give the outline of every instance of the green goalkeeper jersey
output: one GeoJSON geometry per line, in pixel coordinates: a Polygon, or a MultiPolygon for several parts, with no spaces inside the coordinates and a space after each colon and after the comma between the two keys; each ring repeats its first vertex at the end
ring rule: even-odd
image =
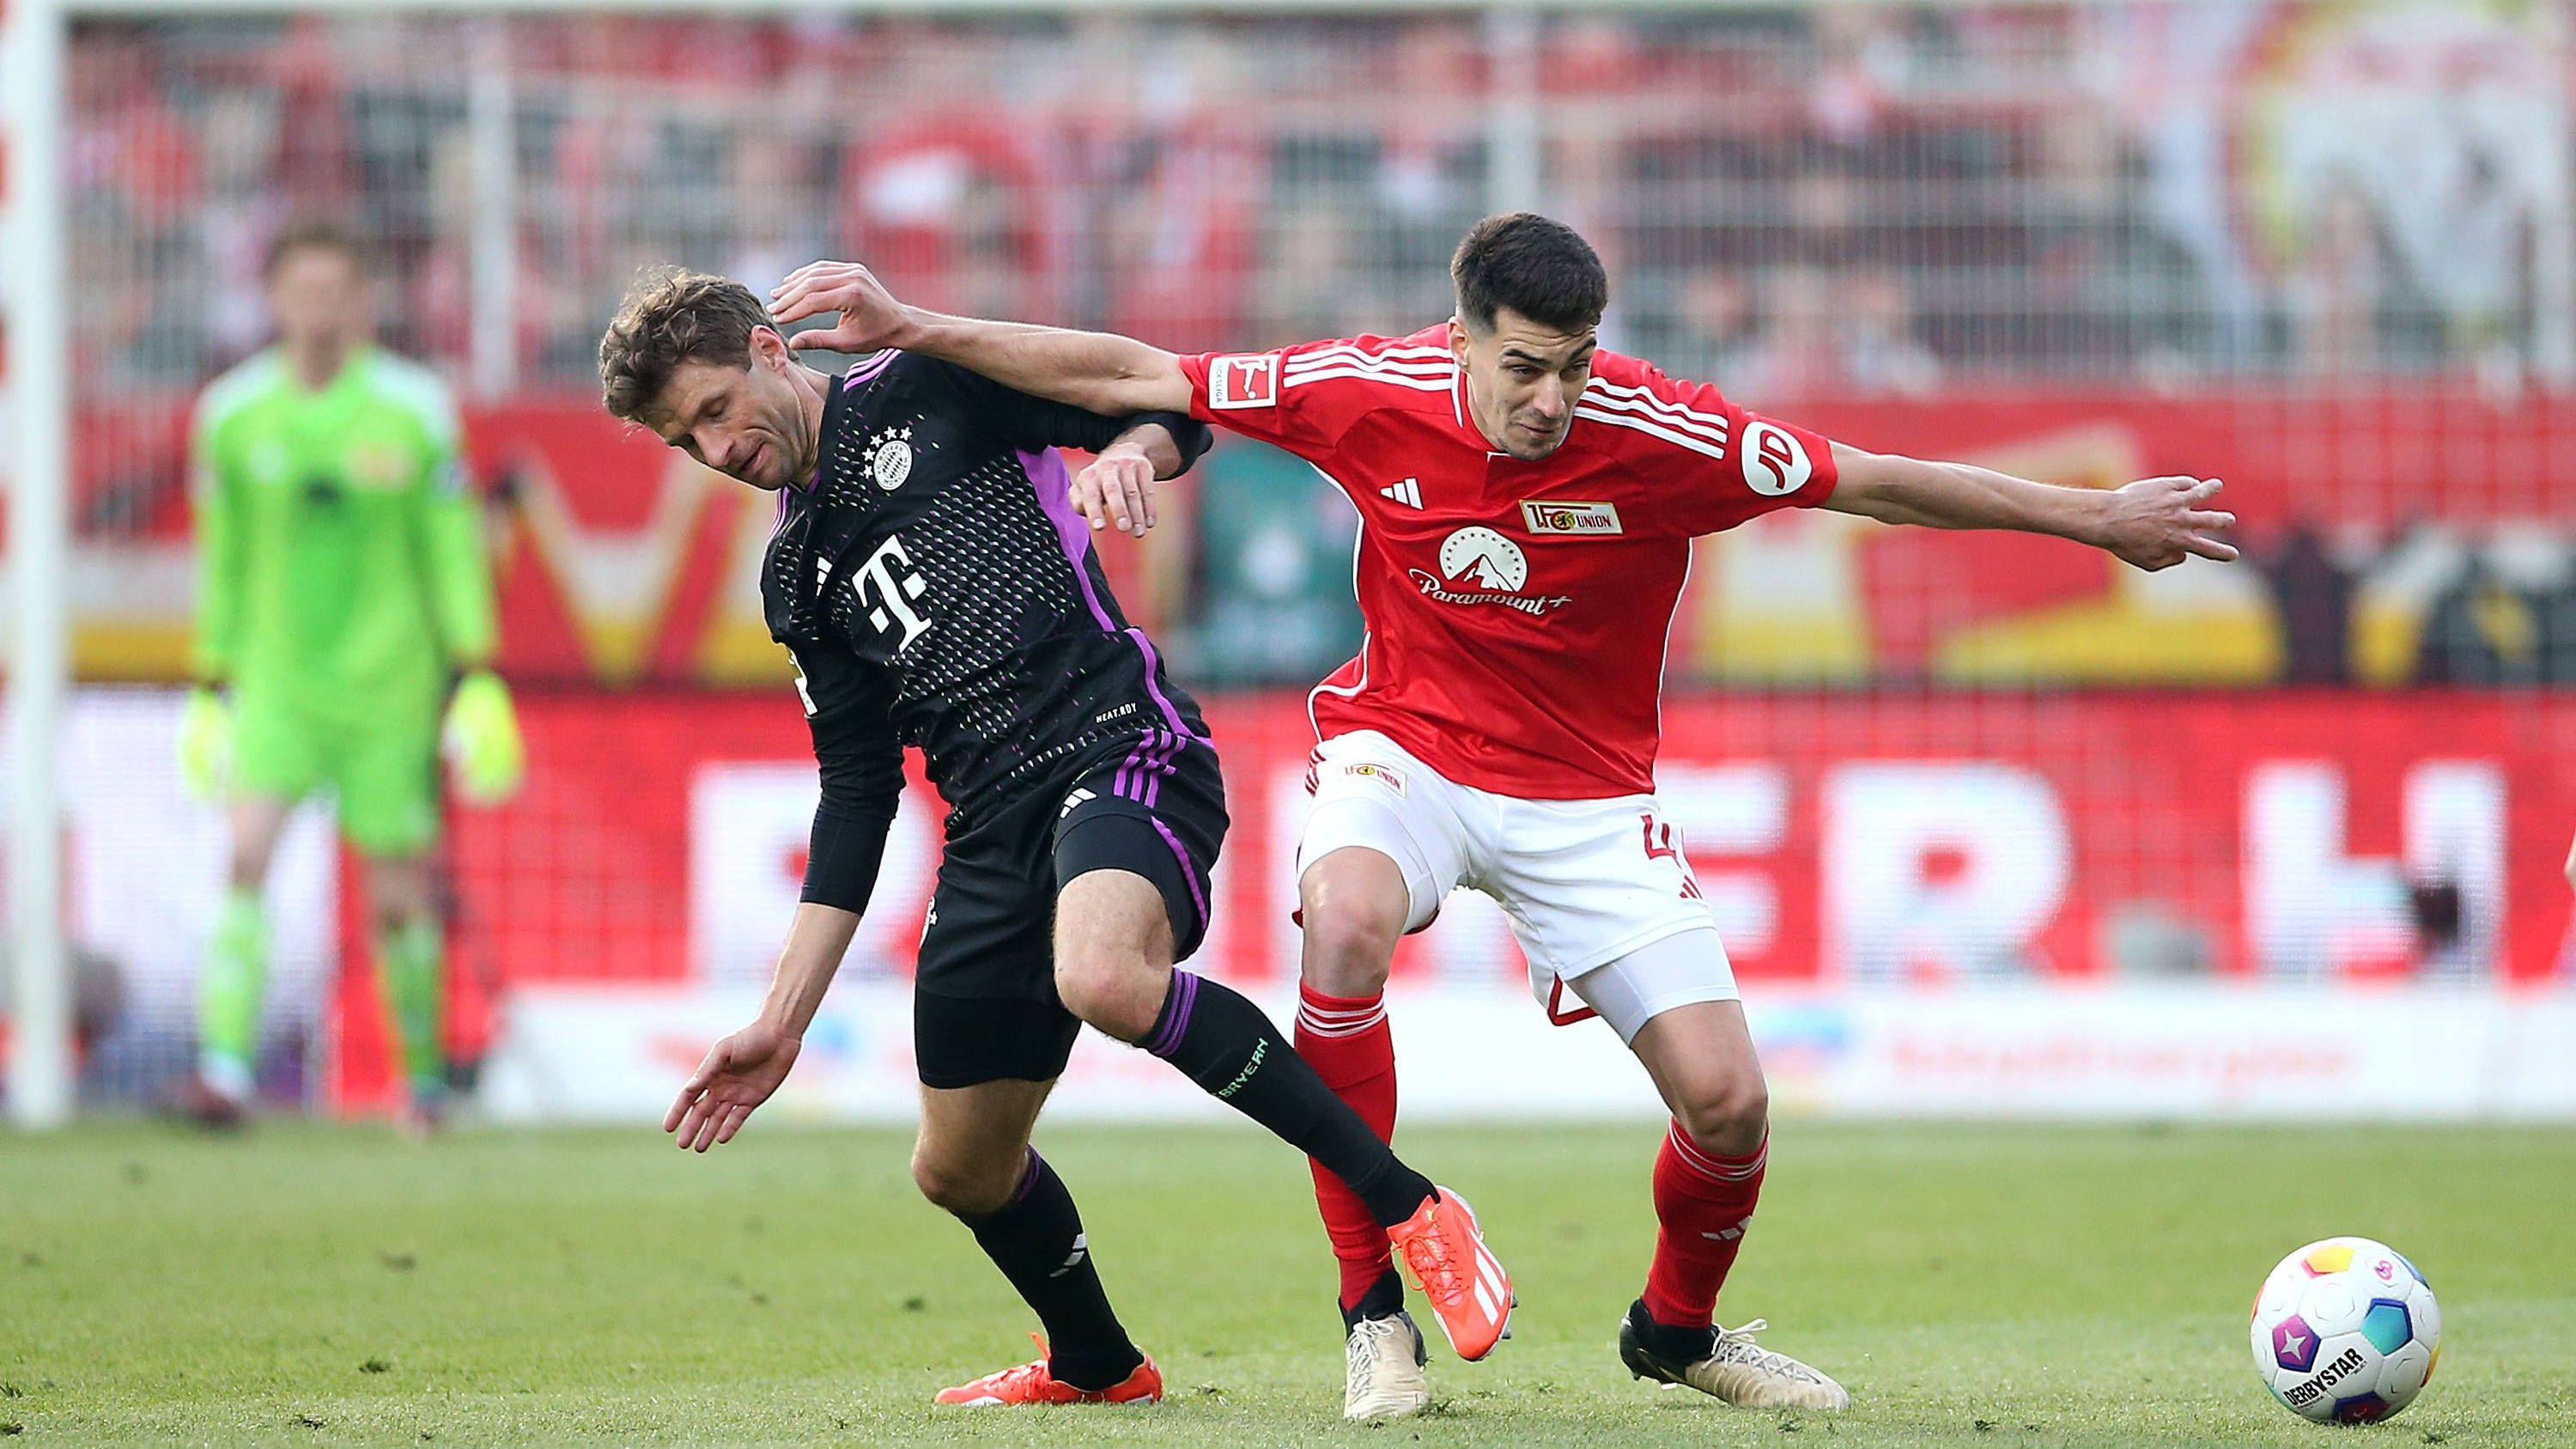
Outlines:
{"type": "Polygon", "coordinates": [[[464,485],[459,421],[448,390],[427,369],[375,348],[360,348],[326,387],[308,391],[274,348],[247,360],[210,385],[199,402],[191,452],[200,567],[194,665],[197,673],[326,725],[364,726],[394,711],[435,713],[452,669],[487,662],[496,642],[493,600],[475,501],[464,485]]]}

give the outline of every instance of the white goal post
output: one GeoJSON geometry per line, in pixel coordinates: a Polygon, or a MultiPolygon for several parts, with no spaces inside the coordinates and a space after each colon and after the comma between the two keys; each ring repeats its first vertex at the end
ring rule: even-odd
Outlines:
{"type": "Polygon", "coordinates": [[[69,535],[69,347],[61,198],[64,71],[69,25],[59,0],[0,0],[0,340],[0,473],[8,482],[7,720],[13,739],[7,783],[9,937],[1,957],[10,967],[7,1100],[12,1118],[25,1128],[53,1127],[69,1119],[72,1091],[70,984],[61,910],[62,860],[56,750],[69,679],[66,569],[69,535]]]}

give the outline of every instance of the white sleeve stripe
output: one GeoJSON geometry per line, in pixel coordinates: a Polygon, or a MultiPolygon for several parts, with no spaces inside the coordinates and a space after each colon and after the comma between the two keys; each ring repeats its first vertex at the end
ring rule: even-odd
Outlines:
{"type": "Polygon", "coordinates": [[[1715,445],[1698,436],[1674,431],[1631,415],[1610,413],[1588,405],[1575,408],[1574,416],[1641,431],[1681,447],[1721,461],[1728,456],[1722,445],[1715,445]]]}
{"type": "Polygon", "coordinates": [[[1729,433],[1729,424],[1724,416],[1692,409],[1642,389],[1627,387],[1596,379],[1591,387],[1605,396],[1586,400],[1659,417],[1677,426],[1688,427],[1695,424],[1714,433],[1714,440],[1723,443],[1729,433]]]}
{"type": "Polygon", "coordinates": [[[1354,367],[1328,369],[1291,376],[1284,379],[1281,386],[1287,388],[1317,381],[1339,378],[1352,378],[1430,392],[1448,392],[1454,386],[1448,378],[1426,379],[1378,372],[1354,367]]]}
{"type": "Polygon", "coordinates": [[[1702,440],[1722,450],[1726,447],[1729,439],[1727,431],[1723,427],[1713,430],[1700,423],[1686,421],[1620,401],[1592,398],[1578,399],[1578,407],[1587,407],[1603,413],[1634,417],[1642,421],[1702,440]]]}
{"type": "Polygon", "coordinates": [[[1338,344],[1286,357],[1286,366],[1294,368],[1337,358],[1363,361],[1378,360],[1452,360],[1453,354],[1447,348],[1430,345],[1419,345],[1392,347],[1373,352],[1352,344],[1338,344]]]}
{"type": "Polygon", "coordinates": [[[1314,363],[1292,363],[1283,369],[1283,375],[1293,377],[1304,373],[1340,367],[1361,367],[1372,371],[1420,377],[1454,375],[1455,361],[1444,356],[1438,359],[1400,360],[1355,359],[1347,357],[1338,357],[1314,363]]]}

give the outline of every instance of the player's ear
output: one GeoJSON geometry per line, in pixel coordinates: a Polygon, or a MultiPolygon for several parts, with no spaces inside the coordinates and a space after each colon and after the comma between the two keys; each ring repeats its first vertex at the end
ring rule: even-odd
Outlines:
{"type": "Polygon", "coordinates": [[[793,354],[782,335],[771,326],[754,326],[749,335],[748,342],[754,365],[779,366],[791,361],[793,354]]]}
{"type": "Polygon", "coordinates": [[[1462,366],[1467,363],[1471,338],[1468,327],[1454,314],[1448,323],[1448,339],[1455,358],[1462,366]]]}

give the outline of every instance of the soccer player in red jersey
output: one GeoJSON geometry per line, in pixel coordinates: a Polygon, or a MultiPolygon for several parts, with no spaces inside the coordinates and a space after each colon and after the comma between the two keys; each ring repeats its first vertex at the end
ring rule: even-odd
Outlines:
{"type": "MultiPolygon", "coordinates": [[[[781,322],[836,312],[838,324],[795,341],[852,352],[892,346],[947,359],[1019,389],[1108,415],[1180,410],[1304,457],[1349,497],[1364,519],[1355,579],[1367,631],[1359,655],[1313,692],[1315,799],[1298,848],[1304,954],[1296,1048],[1376,1128],[1392,1134],[1397,1087],[1382,994],[1397,939],[1428,924],[1449,889],[1468,884],[1500,902],[1528,959],[1534,990],[1557,1018],[1598,1013],[1629,1043],[1673,1113],[1651,1178],[1659,1230],[1644,1289],[1620,1327],[1621,1357],[1632,1372],[1751,1407],[1841,1408],[1848,1395],[1827,1375],[1714,1324],[1714,1304],[1759,1196],[1767,1155],[1767,1093],[1726,954],[1654,789],[1661,669],[1694,538],[1784,506],[1820,506],[1894,523],[2029,531],[2081,540],[2143,569],[2235,556],[2215,480],[2159,476],[2107,491],[2050,486],[1971,466],[1868,453],[1743,410],[1718,393],[1597,345],[1609,284],[1596,252],[1570,227],[1521,212],[1485,219],[1454,256],[1455,316],[1409,337],[1337,339],[1254,353],[1180,356],[1122,337],[945,317],[901,305],[860,265],[819,262],[794,274],[776,295],[781,322]]],[[[1343,1186],[1318,1170],[1318,1199],[1342,1267],[1350,1417],[1383,1418],[1427,1405],[1420,1333],[1405,1315],[1382,1233],[1343,1186]]],[[[1147,472],[1112,462],[1075,481],[1076,503],[1093,522],[1141,533],[1154,519],[1147,472]]]]}

